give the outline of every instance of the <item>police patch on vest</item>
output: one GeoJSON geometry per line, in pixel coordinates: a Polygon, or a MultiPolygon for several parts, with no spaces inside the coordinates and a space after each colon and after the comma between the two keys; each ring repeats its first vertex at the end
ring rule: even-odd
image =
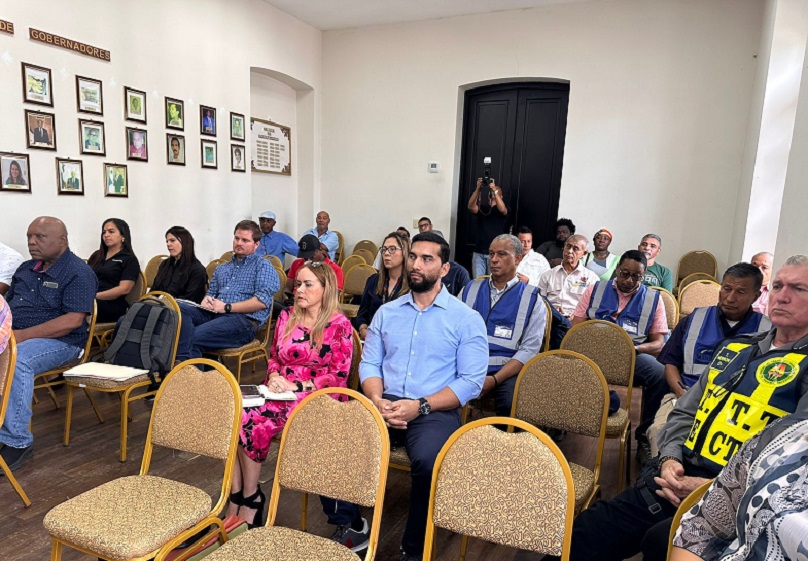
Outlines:
{"type": "Polygon", "coordinates": [[[777,386],[781,386],[786,384],[793,380],[800,371],[799,362],[792,360],[787,357],[776,357],[763,362],[758,368],[756,374],[757,380],[762,384],[767,384],[777,386]]]}
{"type": "Polygon", "coordinates": [[[718,372],[723,372],[732,361],[738,356],[738,352],[728,349],[725,346],[713,359],[709,368],[718,372]]]}

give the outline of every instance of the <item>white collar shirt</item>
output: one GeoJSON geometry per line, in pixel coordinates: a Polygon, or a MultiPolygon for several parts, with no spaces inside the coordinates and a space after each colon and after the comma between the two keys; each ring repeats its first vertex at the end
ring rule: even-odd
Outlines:
{"type": "Polygon", "coordinates": [[[517,268],[517,273],[526,276],[530,285],[538,287],[540,277],[545,272],[550,270],[550,266],[548,261],[545,256],[531,249],[524,256],[517,268]]]}
{"type": "Polygon", "coordinates": [[[542,274],[539,281],[538,287],[540,291],[556,309],[568,318],[572,316],[583,294],[589,286],[597,282],[599,278],[595,273],[585,267],[580,259],[577,266],[572,272],[567,273],[562,264],[557,266],[542,274]]]}

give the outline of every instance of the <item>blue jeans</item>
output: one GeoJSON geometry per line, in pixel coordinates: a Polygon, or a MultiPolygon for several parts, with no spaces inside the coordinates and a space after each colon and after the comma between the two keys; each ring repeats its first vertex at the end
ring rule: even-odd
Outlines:
{"type": "Polygon", "coordinates": [[[482,254],[474,252],[472,255],[472,280],[484,275],[490,275],[489,256],[486,254],[482,254]]]}
{"type": "Polygon", "coordinates": [[[196,307],[180,303],[182,319],[177,355],[178,361],[201,357],[204,352],[226,348],[237,347],[247,344],[255,338],[256,328],[251,320],[243,314],[219,314],[196,307]]]}
{"type": "Polygon", "coordinates": [[[55,339],[33,338],[17,344],[17,358],[15,372],[9,395],[9,401],[4,423],[0,431],[0,443],[15,448],[25,448],[33,444],[33,436],[28,428],[32,413],[33,380],[35,375],[54,369],[77,358],[84,349],[55,339]]]}
{"type": "Polygon", "coordinates": [[[664,375],[664,366],[651,355],[639,353],[636,357],[634,375],[634,385],[643,387],[643,413],[642,418],[635,432],[635,437],[644,435],[653,422],[656,413],[659,409],[663,398],[670,390],[664,375]]]}

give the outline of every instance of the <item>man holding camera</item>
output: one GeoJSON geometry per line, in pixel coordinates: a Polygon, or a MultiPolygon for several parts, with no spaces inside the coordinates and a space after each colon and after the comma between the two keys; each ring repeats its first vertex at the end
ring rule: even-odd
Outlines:
{"type": "Polygon", "coordinates": [[[496,185],[494,179],[487,176],[484,181],[482,177],[477,179],[476,188],[469,199],[468,208],[477,218],[478,225],[474,250],[472,257],[472,274],[474,278],[490,274],[490,270],[488,254],[490,244],[495,237],[505,232],[505,224],[509,210],[503,199],[502,187],[496,185]]]}

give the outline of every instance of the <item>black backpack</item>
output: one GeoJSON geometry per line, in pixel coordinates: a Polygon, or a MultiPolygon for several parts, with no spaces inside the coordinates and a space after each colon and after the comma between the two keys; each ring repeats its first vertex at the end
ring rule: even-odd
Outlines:
{"type": "Polygon", "coordinates": [[[146,298],[135,303],[130,307],[120,324],[110,345],[104,352],[104,359],[107,363],[149,370],[149,377],[154,381],[154,373],[159,373],[161,378],[172,369],[172,353],[178,326],[178,313],[164,301],[157,298],[146,298]]]}

